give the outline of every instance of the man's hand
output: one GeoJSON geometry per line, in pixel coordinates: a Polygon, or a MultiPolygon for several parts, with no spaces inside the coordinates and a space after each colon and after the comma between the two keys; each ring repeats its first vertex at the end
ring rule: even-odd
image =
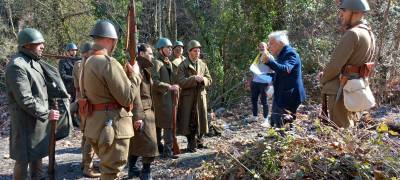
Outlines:
{"type": "Polygon", "coordinates": [[[142,127],[143,123],[143,121],[142,120],[138,120],[134,122],[134,129],[138,130],[142,127]]]}
{"type": "Polygon", "coordinates": [[[173,86],[172,84],[169,88],[170,91],[177,91],[180,87],[178,85],[174,84],[173,86]]]}
{"type": "Polygon", "coordinates": [[[55,121],[59,120],[60,115],[58,110],[50,110],[49,116],[49,120],[51,121],[55,121]]]}
{"type": "Polygon", "coordinates": [[[125,67],[124,69],[126,74],[128,78],[132,78],[132,74],[134,70],[132,65],[129,64],[131,63],[127,63],[126,62],[125,67]]]}
{"type": "Polygon", "coordinates": [[[199,83],[204,81],[204,79],[202,75],[196,75],[195,78],[196,81],[199,82],[199,83]]]}
{"type": "Polygon", "coordinates": [[[262,53],[262,60],[264,64],[267,64],[268,63],[270,59],[270,55],[268,51],[266,51],[262,53]]]}
{"type": "Polygon", "coordinates": [[[323,75],[323,71],[321,71],[317,74],[316,78],[319,82],[320,81],[323,75]]]}

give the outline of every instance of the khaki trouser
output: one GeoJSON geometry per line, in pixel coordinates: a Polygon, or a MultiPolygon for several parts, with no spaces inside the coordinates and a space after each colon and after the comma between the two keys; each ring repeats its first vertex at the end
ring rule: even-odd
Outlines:
{"type": "Polygon", "coordinates": [[[339,98],[337,102],[336,101],[336,95],[327,95],[327,102],[330,120],[332,120],[337,126],[341,127],[346,128],[354,126],[354,124],[359,118],[359,113],[351,112],[350,112],[345,108],[344,103],[343,95],[339,98]]]}
{"type": "Polygon", "coordinates": [[[92,147],[92,146],[89,141],[87,141],[85,136],[82,136],[81,148],[82,154],[82,165],[84,169],[91,169],[93,165],[93,161],[94,151],[92,147]]]}
{"type": "Polygon", "coordinates": [[[129,144],[130,140],[129,138],[121,139],[114,139],[113,144],[110,146],[104,144],[99,146],[98,142],[90,138],[86,137],[88,141],[90,141],[91,144],[95,152],[98,156],[100,159],[100,169],[101,175],[100,179],[103,180],[110,180],[119,179],[119,174],[123,169],[127,162],[128,155],[129,149],[129,144]]]}
{"type": "Polygon", "coordinates": [[[31,180],[36,180],[43,179],[45,175],[43,170],[42,167],[42,159],[41,159],[34,161],[30,162],[20,161],[17,160],[15,163],[13,177],[14,180],[23,180],[30,179],[27,177],[31,176],[30,177],[31,180]],[[30,170],[30,174],[29,176],[28,173],[28,166],[29,165],[30,170]]]}

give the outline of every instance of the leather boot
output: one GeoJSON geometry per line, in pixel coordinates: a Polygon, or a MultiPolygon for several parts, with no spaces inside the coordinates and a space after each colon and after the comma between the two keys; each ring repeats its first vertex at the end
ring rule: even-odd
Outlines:
{"type": "Polygon", "coordinates": [[[85,166],[83,170],[83,176],[91,178],[96,178],[101,176],[101,173],[94,170],[94,169],[87,166],[85,166]]]}
{"type": "Polygon", "coordinates": [[[47,179],[45,178],[46,176],[44,170],[43,171],[42,159],[38,159],[40,160],[36,160],[29,163],[30,169],[31,173],[30,171],[31,180],[38,180],[47,179]]]}
{"type": "Polygon", "coordinates": [[[193,135],[188,135],[186,136],[188,141],[187,151],[191,153],[198,151],[196,149],[197,145],[195,136],[193,135]]]}
{"type": "Polygon", "coordinates": [[[132,179],[136,177],[139,177],[140,173],[140,169],[136,166],[136,161],[137,163],[138,156],[129,156],[128,159],[128,179],[132,179]]]}
{"type": "Polygon", "coordinates": [[[152,180],[151,173],[151,171],[150,164],[143,164],[143,168],[140,175],[140,180],[152,180]]]}

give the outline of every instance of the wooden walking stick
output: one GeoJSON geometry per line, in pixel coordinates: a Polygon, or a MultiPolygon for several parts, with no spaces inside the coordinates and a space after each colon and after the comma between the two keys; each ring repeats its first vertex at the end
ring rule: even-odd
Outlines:
{"type": "Polygon", "coordinates": [[[179,100],[180,88],[177,89],[177,90],[173,92],[173,108],[172,112],[173,124],[173,154],[176,155],[180,154],[181,153],[180,151],[179,144],[178,144],[176,135],[177,115],[179,100]]]}
{"type": "MultiPolygon", "coordinates": [[[[56,135],[57,121],[53,120],[51,120],[50,123],[51,124],[50,135],[49,154],[49,160],[48,171],[49,179],[51,180],[55,180],[55,151],[56,139],[56,135]]],[[[52,109],[57,110],[59,109],[57,99],[52,99],[53,107],[52,109]]]]}

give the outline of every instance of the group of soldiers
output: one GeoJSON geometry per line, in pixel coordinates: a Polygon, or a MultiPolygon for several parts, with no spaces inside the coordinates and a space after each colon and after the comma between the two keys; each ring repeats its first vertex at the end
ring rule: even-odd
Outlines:
{"type": "MultiPolygon", "coordinates": [[[[140,44],[137,49],[136,63],[123,66],[111,56],[116,47],[118,39],[117,33],[113,24],[106,20],[99,20],[94,26],[90,34],[94,42],[84,42],[80,48],[81,60],[77,60],[76,55],[79,48],[71,42],[65,47],[67,57],[59,61],[59,73],[55,73],[57,81],[63,82],[60,88],[70,99],[72,104],[78,106],[77,110],[71,110],[72,114],[76,111],[79,115],[81,129],[84,135],[82,139],[82,166],[84,175],[90,177],[100,177],[100,179],[119,179],[124,166],[128,164],[128,178],[151,179],[151,170],[150,165],[159,154],[164,158],[179,158],[172,150],[173,133],[188,137],[187,152],[195,152],[199,148],[207,148],[203,143],[203,135],[208,132],[206,88],[211,85],[212,80],[207,65],[200,59],[201,45],[197,40],[190,41],[186,46],[180,41],[175,41],[174,46],[168,38],[160,38],[156,45],[155,59],[153,53],[153,47],[148,44],[140,44]],[[93,157],[95,153],[100,159],[99,167],[100,173],[93,168],[93,157]],[[142,157],[143,168],[139,169],[137,162],[139,157],[142,157]],[[173,113],[173,103],[178,104],[177,113],[173,113]],[[183,50],[187,48],[188,58],[183,56],[183,50]],[[179,122],[173,123],[174,118],[179,122]]],[[[11,157],[16,160],[14,179],[40,179],[45,176],[42,170],[42,158],[47,156],[48,134],[48,120],[58,120],[60,112],[49,107],[50,98],[47,94],[52,83],[51,79],[47,78],[48,74],[43,72],[44,67],[40,64],[44,48],[44,38],[38,30],[31,28],[27,28],[19,33],[19,52],[7,66],[7,80],[9,99],[17,101],[9,104],[32,119],[28,123],[26,118],[19,118],[25,125],[14,127],[17,121],[14,116],[18,113],[12,113],[11,157]],[[23,146],[17,142],[22,140],[27,145],[23,146]],[[30,165],[30,176],[27,170],[30,165]],[[31,129],[25,131],[26,126],[31,129]]]]}
{"type": "MultiPolygon", "coordinates": [[[[178,158],[173,151],[173,139],[175,133],[186,136],[188,141],[187,152],[195,152],[199,148],[206,148],[203,142],[203,137],[208,131],[206,88],[210,86],[212,81],[207,65],[200,59],[202,45],[194,39],[185,46],[180,40],[172,44],[168,38],[160,38],[155,47],[156,51],[153,55],[153,47],[148,44],[140,44],[137,49],[136,61],[123,66],[111,55],[117,46],[118,38],[114,25],[106,20],[98,20],[90,34],[94,42],[84,42],[80,48],[81,60],[74,62],[78,47],[74,44],[67,44],[66,49],[68,58],[60,61],[59,71],[42,60],[44,48],[44,38],[38,30],[27,27],[18,34],[18,52],[7,65],[6,72],[7,94],[11,118],[10,153],[12,159],[16,160],[14,168],[14,179],[43,179],[42,158],[48,155],[49,137],[49,121],[57,121],[65,115],[64,110],[50,107],[52,99],[69,99],[78,105],[81,129],[84,135],[82,139],[82,167],[85,176],[103,179],[119,179],[124,166],[128,163],[128,178],[151,179],[151,164],[158,155],[167,158],[178,158]],[[100,173],[94,170],[92,161],[95,153],[100,159],[99,167],[100,173]],[[143,166],[140,170],[136,163],[141,156],[143,166]],[[184,49],[187,49],[188,57],[182,56],[184,49]]],[[[370,7],[365,0],[342,0],[339,4],[341,24],[345,33],[332,55],[332,59],[319,75],[330,118],[338,127],[351,127],[356,120],[354,112],[349,112],[344,106],[342,94],[338,96],[340,87],[339,78],[347,73],[357,74],[365,62],[371,60],[375,46],[373,33],[363,18],[370,7]]],[[[289,110],[294,116],[299,105],[306,97],[302,86],[300,57],[284,38],[286,34],[271,32],[269,46],[272,56],[264,56],[262,63],[273,69],[277,74],[273,84],[276,89],[274,94],[273,113],[276,117],[271,118],[271,125],[281,127],[283,110],[289,110]]],[[[60,103],[64,109],[68,109],[70,104],[60,103]]]]}

